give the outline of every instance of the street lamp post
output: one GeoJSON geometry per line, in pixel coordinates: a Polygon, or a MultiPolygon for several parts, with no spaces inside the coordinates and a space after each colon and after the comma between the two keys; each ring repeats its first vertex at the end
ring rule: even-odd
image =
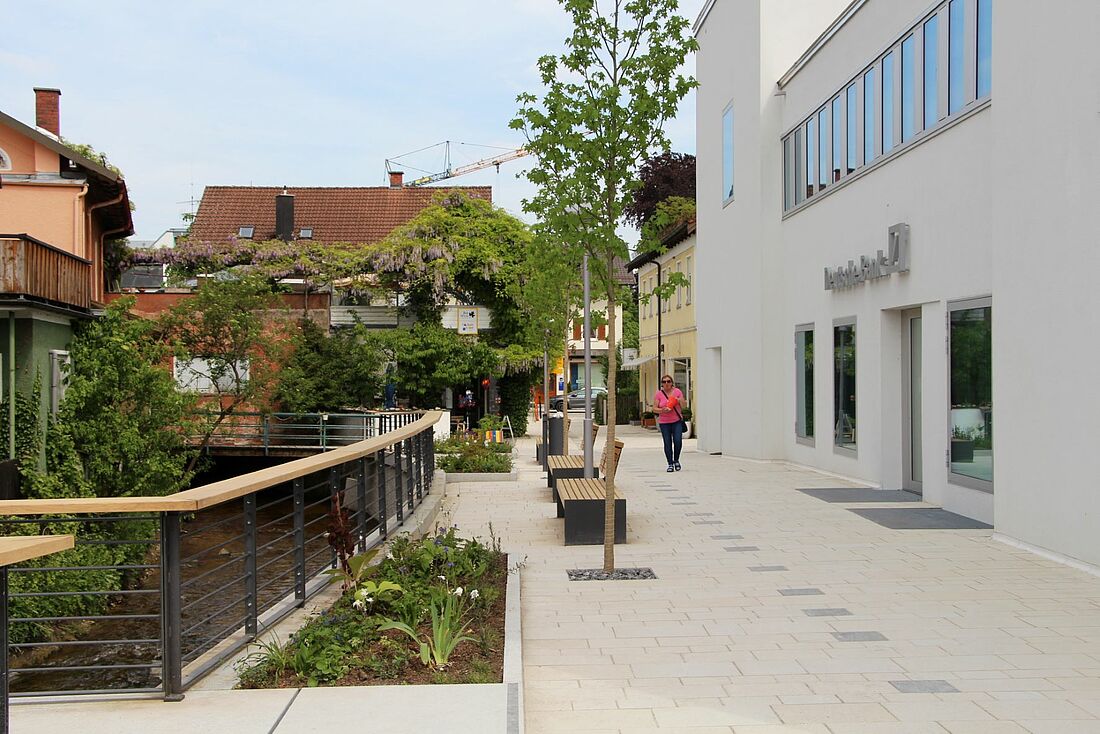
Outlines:
{"type": "Polygon", "coordinates": [[[583,430],[583,457],[584,461],[583,474],[584,479],[592,479],[594,475],[593,460],[593,441],[592,430],[593,420],[591,380],[591,315],[590,292],[590,278],[588,264],[588,253],[584,252],[582,268],[584,320],[583,326],[585,399],[585,414],[583,430]]]}

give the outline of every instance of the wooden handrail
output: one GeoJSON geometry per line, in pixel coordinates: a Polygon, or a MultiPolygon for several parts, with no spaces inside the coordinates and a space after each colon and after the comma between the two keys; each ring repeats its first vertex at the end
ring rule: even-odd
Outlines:
{"type": "Polygon", "coordinates": [[[416,421],[396,430],[325,453],[296,460],[240,476],[216,482],[162,497],[124,497],[12,500],[0,501],[0,517],[13,516],[64,514],[183,512],[195,512],[316,472],[375,453],[417,434],[438,422],[442,416],[441,411],[430,411],[416,421]]]}
{"type": "Polygon", "coordinates": [[[32,536],[8,536],[0,537],[0,566],[8,566],[75,547],[75,538],[71,535],[34,535],[32,536]]]}

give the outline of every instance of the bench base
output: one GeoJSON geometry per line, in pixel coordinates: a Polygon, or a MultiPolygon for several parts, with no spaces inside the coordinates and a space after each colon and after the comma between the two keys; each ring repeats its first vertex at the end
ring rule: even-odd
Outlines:
{"type": "MultiPolygon", "coordinates": [[[[604,500],[579,500],[573,499],[558,503],[564,515],[565,545],[602,545],[604,541],[605,505],[604,500]]],[[[626,500],[618,497],[615,501],[615,543],[621,544],[626,542],[626,500]]]]}

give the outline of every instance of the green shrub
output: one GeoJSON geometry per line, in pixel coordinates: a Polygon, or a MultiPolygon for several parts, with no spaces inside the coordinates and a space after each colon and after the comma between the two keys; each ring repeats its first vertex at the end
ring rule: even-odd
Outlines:
{"type": "Polygon", "coordinates": [[[513,463],[511,453],[499,453],[484,446],[464,448],[459,454],[450,454],[441,456],[437,461],[438,467],[447,473],[507,473],[511,471],[513,463]]]}

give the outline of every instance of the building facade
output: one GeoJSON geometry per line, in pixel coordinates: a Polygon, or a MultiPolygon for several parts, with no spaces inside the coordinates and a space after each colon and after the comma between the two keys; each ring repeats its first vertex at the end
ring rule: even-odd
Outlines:
{"type": "Polygon", "coordinates": [[[1074,0],[1039,7],[1021,0],[754,0],[709,2],[698,20],[698,215],[699,383],[709,398],[697,415],[701,450],[796,462],[886,488],[910,490],[947,510],[989,523],[1003,539],[1066,559],[1100,566],[1100,495],[1087,489],[1100,466],[1090,445],[1100,398],[1085,376],[1097,353],[1085,334],[1100,297],[1091,283],[1098,256],[1086,201],[1098,194],[1096,137],[1100,132],[1100,61],[1087,50],[1100,21],[1100,5],[1074,0]],[[1039,256],[1053,246],[1056,259],[1039,256]]]}
{"type": "Polygon", "coordinates": [[[661,375],[670,374],[684,394],[689,408],[694,412],[698,399],[696,387],[697,333],[693,284],[695,274],[696,222],[692,220],[677,226],[662,239],[663,252],[652,252],[639,255],[627,266],[636,272],[639,301],[639,351],[633,364],[639,371],[639,394],[642,411],[652,410],[653,396],[659,388],[661,375]],[[670,298],[662,298],[654,293],[655,287],[666,282],[672,273],[683,274],[688,284],[678,286],[670,298]]]}

